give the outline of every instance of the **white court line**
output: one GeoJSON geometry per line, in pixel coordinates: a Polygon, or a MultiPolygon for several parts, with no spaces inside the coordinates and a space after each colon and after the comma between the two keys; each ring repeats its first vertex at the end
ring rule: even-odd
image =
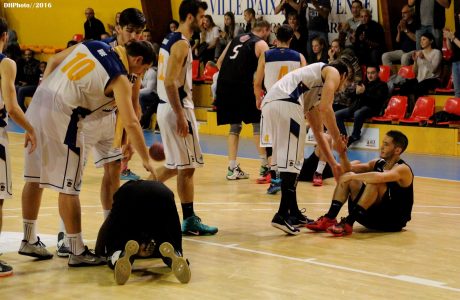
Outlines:
{"type": "Polygon", "coordinates": [[[442,215],[447,215],[456,216],[460,215],[460,213],[439,213],[442,215]]]}
{"type": "Polygon", "coordinates": [[[17,218],[20,216],[3,216],[3,218],[17,218]]]}
{"type": "Polygon", "coordinates": [[[284,259],[292,261],[296,261],[305,263],[315,265],[361,274],[383,278],[407,282],[425,286],[428,286],[452,291],[456,292],[460,292],[460,288],[447,287],[445,283],[428,279],[415,277],[407,275],[396,275],[392,276],[380,273],[367,271],[359,269],[351,268],[334,264],[328,263],[319,262],[316,258],[300,258],[283,255],[240,247],[229,244],[228,245],[205,241],[188,238],[183,238],[183,240],[224,248],[247,252],[255,254],[262,255],[284,259]]]}
{"type": "Polygon", "coordinates": [[[429,212],[414,212],[413,210],[412,214],[418,214],[431,215],[431,213],[429,212]]]}

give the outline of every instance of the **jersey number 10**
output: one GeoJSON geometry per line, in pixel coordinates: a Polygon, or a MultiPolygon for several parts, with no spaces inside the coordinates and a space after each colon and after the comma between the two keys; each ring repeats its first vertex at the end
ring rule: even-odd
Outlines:
{"type": "Polygon", "coordinates": [[[68,80],[74,81],[79,80],[90,72],[95,68],[95,62],[87,57],[87,54],[82,53],[78,52],[75,57],[68,62],[61,70],[63,73],[67,73],[68,80]]]}

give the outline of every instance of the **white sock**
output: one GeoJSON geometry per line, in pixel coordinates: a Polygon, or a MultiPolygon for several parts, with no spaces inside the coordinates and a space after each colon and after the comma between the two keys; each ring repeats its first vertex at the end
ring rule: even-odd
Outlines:
{"type": "Polygon", "coordinates": [[[103,213],[104,219],[105,221],[109,215],[111,211],[112,210],[109,210],[103,209],[103,213]]]}
{"type": "Polygon", "coordinates": [[[74,234],[69,234],[69,232],[66,236],[66,238],[68,241],[69,248],[71,253],[75,255],[81,255],[85,250],[85,248],[82,237],[82,232],[74,234]]]}
{"type": "Polygon", "coordinates": [[[23,239],[27,241],[31,244],[33,244],[37,242],[38,240],[36,230],[37,224],[36,226],[37,220],[31,220],[23,219],[24,238],[23,239]]]}
{"type": "Polygon", "coordinates": [[[66,232],[65,225],[63,219],[61,218],[59,218],[59,232],[64,232],[65,235],[66,232]]]}
{"type": "Polygon", "coordinates": [[[320,174],[322,174],[326,165],[326,162],[322,161],[319,161],[317,167],[316,172],[320,174]]]}
{"type": "Polygon", "coordinates": [[[267,167],[268,165],[268,161],[266,153],[265,155],[259,155],[260,160],[261,162],[261,166],[267,167]]]}
{"type": "Polygon", "coordinates": [[[237,161],[235,160],[229,160],[229,168],[232,170],[236,168],[237,166],[237,161]]]}

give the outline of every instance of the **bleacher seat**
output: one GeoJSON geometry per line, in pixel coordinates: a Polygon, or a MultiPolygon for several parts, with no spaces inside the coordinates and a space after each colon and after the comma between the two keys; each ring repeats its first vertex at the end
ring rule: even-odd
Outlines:
{"type": "Polygon", "coordinates": [[[390,66],[384,65],[380,65],[380,69],[379,74],[380,79],[384,82],[388,82],[388,81],[390,77],[391,70],[390,66]]]}
{"type": "Polygon", "coordinates": [[[83,40],[83,34],[74,34],[73,38],[71,39],[78,42],[84,41],[83,40]]]}
{"type": "Polygon", "coordinates": [[[206,65],[203,72],[203,80],[206,81],[212,81],[213,79],[213,75],[219,71],[219,70],[216,65],[216,64],[210,61],[209,60],[206,64],[206,65]]]}
{"type": "MultiPolygon", "coordinates": [[[[443,111],[447,113],[456,115],[460,117],[460,98],[449,98],[445,103],[443,110],[443,111]]],[[[458,126],[460,125],[460,121],[446,121],[444,122],[439,122],[435,125],[440,126],[452,126],[450,125],[458,126]]],[[[430,120],[429,124],[434,123],[432,122],[434,121],[430,120]]]]}
{"type": "Polygon", "coordinates": [[[193,60],[192,63],[192,80],[198,80],[199,76],[200,61],[198,60],[193,60]]]}
{"type": "Polygon", "coordinates": [[[416,77],[414,72],[413,70],[413,66],[411,65],[407,66],[401,66],[398,72],[398,75],[406,79],[413,79],[416,77]]]}
{"type": "Polygon", "coordinates": [[[441,88],[436,88],[435,90],[435,94],[444,95],[448,94],[446,95],[452,94],[454,93],[453,82],[453,76],[452,73],[446,86],[447,87],[441,88]]]}
{"type": "Polygon", "coordinates": [[[430,117],[434,114],[435,110],[435,101],[434,97],[426,96],[422,96],[417,99],[414,108],[410,117],[401,119],[399,123],[403,125],[405,124],[422,125],[427,124],[430,117]]]}
{"type": "Polygon", "coordinates": [[[405,96],[393,96],[389,101],[386,109],[383,116],[374,117],[373,116],[372,121],[378,123],[390,123],[394,121],[398,121],[403,118],[404,118],[406,112],[407,106],[407,97],[405,96]]]}

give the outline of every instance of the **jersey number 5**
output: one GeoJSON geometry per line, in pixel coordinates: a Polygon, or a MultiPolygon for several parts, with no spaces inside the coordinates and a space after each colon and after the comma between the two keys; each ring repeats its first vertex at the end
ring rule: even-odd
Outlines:
{"type": "Polygon", "coordinates": [[[232,51],[233,51],[234,54],[228,57],[231,59],[235,59],[238,56],[239,52],[239,48],[243,46],[244,45],[238,45],[234,47],[232,51]]]}
{"type": "Polygon", "coordinates": [[[88,58],[84,58],[88,55],[83,53],[78,52],[75,57],[66,64],[61,70],[65,74],[67,71],[67,76],[69,80],[74,81],[79,80],[90,72],[95,68],[95,62],[88,58]]]}

